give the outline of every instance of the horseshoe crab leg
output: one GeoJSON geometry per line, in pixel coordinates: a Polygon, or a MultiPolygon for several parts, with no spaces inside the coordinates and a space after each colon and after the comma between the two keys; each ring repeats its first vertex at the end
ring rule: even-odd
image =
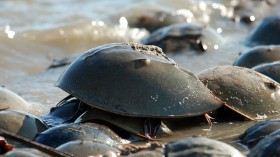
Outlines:
{"type": "Polygon", "coordinates": [[[211,126],[212,126],[213,123],[212,123],[211,119],[215,119],[213,118],[207,114],[204,115],[210,127],[211,126]]]}
{"type": "Polygon", "coordinates": [[[157,119],[146,119],[144,123],[144,135],[149,138],[151,138],[155,137],[155,136],[161,125],[161,120],[157,119]]]}

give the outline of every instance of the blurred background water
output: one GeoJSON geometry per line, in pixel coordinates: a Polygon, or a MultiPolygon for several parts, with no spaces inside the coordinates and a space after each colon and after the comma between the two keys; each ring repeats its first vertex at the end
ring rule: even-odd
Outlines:
{"type": "MultiPolygon", "coordinates": [[[[188,22],[198,22],[212,27],[222,35],[227,46],[220,51],[203,55],[190,55],[186,57],[175,55],[172,56],[182,67],[195,72],[217,65],[231,64],[236,57],[242,47],[240,44],[249,32],[250,28],[241,24],[228,20],[234,16],[234,7],[241,1],[233,0],[216,0],[212,1],[186,0],[175,1],[171,0],[144,0],[140,1],[132,0],[96,0],[92,1],[86,0],[50,0],[46,1],[42,0],[1,0],[0,4],[0,71],[1,75],[0,80],[0,85],[4,85],[16,79],[43,71],[50,65],[53,59],[60,58],[76,53],[81,53],[91,48],[105,43],[116,42],[138,42],[149,35],[148,31],[142,28],[131,27],[139,17],[145,15],[149,16],[159,11],[185,16],[188,22]]],[[[256,17],[260,18],[275,12],[273,9],[264,10],[267,4],[263,4],[263,13],[257,12],[256,17]]]]}

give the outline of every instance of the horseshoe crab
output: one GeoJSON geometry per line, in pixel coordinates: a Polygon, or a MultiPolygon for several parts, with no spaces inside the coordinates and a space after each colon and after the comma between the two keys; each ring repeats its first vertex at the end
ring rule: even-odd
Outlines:
{"type": "Polygon", "coordinates": [[[223,41],[222,37],[219,34],[209,27],[204,26],[200,24],[194,23],[181,23],[179,24],[175,24],[161,28],[152,33],[149,37],[143,40],[142,43],[148,45],[155,45],[163,49],[163,51],[167,53],[176,52],[184,52],[190,50],[194,50],[199,52],[203,52],[209,50],[213,50],[217,49],[222,45],[223,41]]]}
{"type": "Polygon", "coordinates": [[[260,46],[252,49],[246,52],[241,54],[238,58],[233,65],[235,66],[239,66],[244,67],[251,68],[260,64],[273,62],[274,61],[280,60],[280,46],[275,45],[271,45],[269,46],[260,46]]]}
{"type": "Polygon", "coordinates": [[[210,139],[203,137],[190,137],[192,138],[188,138],[174,142],[169,143],[166,145],[165,156],[170,157],[183,157],[181,156],[188,157],[198,156],[217,157],[226,157],[224,156],[231,157],[244,157],[238,150],[231,146],[225,143],[216,140],[210,139]]]}
{"type": "Polygon", "coordinates": [[[32,148],[15,148],[17,149],[12,149],[14,150],[10,151],[3,155],[3,157],[51,157],[51,156],[40,151],[36,149],[32,148]]]}
{"type": "Polygon", "coordinates": [[[34,139],[34,141],[35,141],[39,143],[47,145],[55,148],[61,145],[70,141],[82,140],[86,140],[98,142],[107,144],[111,146],[116,146],[125,142],[125,140],[123,140],[117,135],[107,127],[105,126],[93,123],[83,123],[79,124],[73,123],[71,124],[64,124],[57,126],[51,128],[39,134],[38,133],[34,139]]]}
{"type": "Polygon", "coordinates": [[[280,61],[275,61],[277,62],[268,63],[259,65],[252,68],[254,70],[267,76],[271,78],[279,83],[280,81],[280,61]]]}
{"type": "MultiPolygon", "coordinates": [[[[157,11],[147,10],[143,13],[141,13],[135,16],[135,15],[131,18],[128,17],[128,20],[130,27],[143,28],[147,29],[148,31],[152,32],[162,27],[177,23],[181,23],[186,22],[192,18],[192,14],[191,11],[189,17],[185,16],[187,15],[178,14],[170,12],[162,11],[157,11]]],[[[134,12],[134,11],[135,10],[131,11],[134,12]]]]}
{"type": "Polygon", "coordinates": [[[220,67],[211,68],[201,72],[198,74],[198,78],[218,97],[225,102],[225,106],[246,117],[249,119],[254,120],[268,117],[270,118],[278,114],[278,112],[280,109],[280,85],[273,80],[253,70],[245,68],[233,66],[218,66],[220,67]]]}
{"type": "Polygon", "coordinates": [[[15,110],[29,112],[32,107],[29,103],[28,103],[22,98],[16,94],[9,90],[3,87],[0,87],[0,109],[4,109],[15,110]]]}
{"type": "Polygon", "coordinates": [[[5,130],[18,135],[29,139],[33,139],[37,133],[39,133],[48,129],[48,127],[38,118],[30,114],[17,111],[9,110],[4,110],[0,111],[0,128],[4,129],[5,130]]]}
{"type": "MultiPolygon", "coordinates": [[[[147,119],[146,118],[138,117],[129,117],[129,118],[125,116],[119,115],[113,113],[100,110],[96,108],[92,108],[84,113],[79,117],[78,117],[74,123],[80,123],[91,122],[104,123],[108,125],[113,125],[120,128],[133,134],[144,138],[148,136],[154,137],[157,135],[171,135],[172,131],[162,122],[160,122],[160,125],[158,129],[153,130],[152,125],[147,124],[145,128],[143,128],[143,124],[147,123],[147,119]],[[145,135],[145,133],[150,133],[149,135],[145,135]],[[127,123],[122,123],[125,121],[127,123]]],[[[159,120],[155,119],[153,123],[158,123],[159,120]]]]}
{"type": "Polygon", "coordinates": [[[270,119],[272,120],[260,122],[254,125],[248,129],[242,134],[240,138],[241,142],[241,143],[246,145],[250,148],[254,147],[258,142],[274,131],[280,129],[280,119],[270,119]]]}
{"type": "Polygon", "coordinates": [[[275,16],[270,16],[266,18],[254,29],[249,38],[247,42],[247,44],[251,46],[262,45],[279,45],[280,43],[279,35],[280,33],[280,15],[273,15],[275,16]]]}
{"type": "Polygon", "coordinates": [[[251,149],[249,155],[248,153],[248,157],[273,157],[280,156],[280,138],[279,133],[280,135],[280,130],[278,129],[270,134],[260,141],[259,142],[256,146],[251,149]]]}
{"type": "Polygon", "coordinates": [[[119,156],[121,152],[117,149],[108,145],[107,144],[90,141],[84,141],[79,140],[75,141],[71,141],[61,145],[55,149],[67,152],[79,157],[87,157],[92,156],[103,155],[105,156],[111,154],[109,153],[114,153],[115,156],[119,156]]]}
{"type": "MultiPolygon", "coordinates": [[[[216,109],[222,106],[223,102],[216,98],[199,80],[195,75],[190,72],[181,70],[175,62],[164,54],[161,49],[155,46],[136,44],[126,44],[114,43],[101,46],[90,50],[76,59],[62,75],[55,85],[85,103],[95,108],[120,115],[132,117],[143,117],[147,119],[147,125],[155,119],[181,117],[190,117],[199,115],[203,115],[216,109]]],[[[160,120],[152,126],[160,126],[160,120]]],[[[159,127],[152,127],[153,132],[159,127]]]]}

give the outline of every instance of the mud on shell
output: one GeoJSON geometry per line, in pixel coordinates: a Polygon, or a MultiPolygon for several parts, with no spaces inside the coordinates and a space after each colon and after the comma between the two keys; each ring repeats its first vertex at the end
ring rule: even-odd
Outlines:
{"type": "Polygon", "coordinates": [[[260,119],[272,116],[277,114],[280,109],[280,85],[273,80],[255,71],[250,69],[233,66],[221,66],[219,67],[211,68],[201,72],[198,75],[199,79],[218,97],[225,102],[227,107],[252,120],[255,119],[260,119]]]}
{"type": "Polygon", "coordinates": [[[164,54],[159,47],[137,44],[127,44],[115,43],[101,46],[90,50],[82,55],[74,61],[62,75],[56,84],[59,87],[80,100],[94,107],[107,111],[126,116],[145,117],[163,118],[184,117],[202,115],[220,107],[224,104],[213,95],[195,75],[190,72],[181,70],[175,62],[164,54]]]}

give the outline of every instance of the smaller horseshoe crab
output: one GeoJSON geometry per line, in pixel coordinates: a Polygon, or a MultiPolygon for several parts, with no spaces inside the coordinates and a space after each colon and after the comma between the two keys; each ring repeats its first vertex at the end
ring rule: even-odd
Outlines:
{"type": "Polygon", "coordinates": [[[267,136],[258,142],[258,144],[251,149],[249,155],[248,153],[248,157],[273,157],[280,156],[280,136],[280,129],[277,130],[271,133],[267,136]]]}
{"type": "MultiPolygon", "coordinates": [[[[132,27],[140,28],[144,28],[151,32],[152,32],[162,27],[177,23],[182,23],[186,22],[192,18],[192,14],[193,13],[189,12],[189,17],[185,15],[173,13],[174,12],[158,11],[147,10],[143,13],[138,13],[138,15],[131,17],[133,18],[128,17],[129,26],[132,27]]],[[[135,12],[134,10],[131,12],[135,12]]]]}
{"type": "Polygon", "coordinates": [[[249,25],[253,24],[260,19],[264,18],[266,12],[268,12],[271,10],[271,6],[263,1],[255,1],[250,0],[248,1],[238,1],[233,7],[234,11],[233,20],[236,22],[241,22],[245,24],[249,25]],[[261,10],[262,10],[262,12],[258,11],[261,10]]]}
{"type": "Polygon", "coordinates": [[[279,45],[280,43],[279,35],[280,33],[280,15],[273,15],[275,16],[271,16],[264,19],[253,31],[247,42],[247,44],[251,46],[262,45],[279,45]]]}
{"type": "Polygon", "coordinates": [[[245,68],[233,66],[218,66],[220,67],[211,68],[201,72],[198,75],[199,79],[218,97],[225,102],[225,106],[249,119],[254,120],[268,117],[270,118],[276,115],[280,108],[280,85],[275,81],[253,70],[245,68]]]}
{"type": "Polygon", "coordinates": [[[278,82],[279,84],[280,82],[280,61],[275,61],[277,62],[268,63],[259,65],[252,68],[254,70],[265,75],[278,82]]]}
{"type": "MultiPolygon", "coordinates": [[[[131,133],[138,136],[145,138],[149,136],[154,137],[157,135],[164,136],[173,134],[172,133],[172,132],[163,122],[159,122],[161,123],[159,128],[157,129],[153,129],[153,123],[149,124],[149,123],[146,118],[136,117],[129,117],[129,118],[125,116],[119,115],[94,108],[92,108],[84,113],[79,117],[76,119],[75,123],[93,122],[100,123],[104,123],[108,125],[113,125],[131,133]],[[145,124],[147,123],[146,127],[143,128],[143,124],[145,124]],[[149,133],[149,135],[145,135],[145,133],[149,133]],[[122,123],[125,121],[127,123],[122,123]]],[[[161,121],[156,119],[155,118],[154,123],[159,123],[156,121],[161,121]]]]}
{"type": "Polygon", "coordinates": [[[115,156],[119,156],[121,152],[117,149],[108,145],[107,144],[90,141],[85,141],[79,140],[75,141],[71,141],[61,145],[55,149],[67,152],[79,157],[86,157],[100,155],[104,155],[104,156],[110,153],[114,153],[115,156]]]}
{"type": "Polygon", "coordinates": [[[22,98],[16,94],[9,90],[3,87],[0,87],[0,109],[4,109],[15,110],[29,112],[32,107],[31,105],[22,98]]]}
{"type": "Polygon", "coordinates": [[[44,122],[43,122],[38,118],[30,114],[17,111],[9,110],[4,110],[0,111],[0,128],[12,133],[29,139],[33,139],[37,133],[43,132],[44,131],[48,129],[44,122]]]}
{"type": "Polygon", "coordinates": [[[119,115],[131,117],[139,117],[146,118],[146,123],[142,125],[145,129],[147,122],[153,126],[151,132],[156,132],[161,123],[161,118],[191,117],[200,115],[204,115],[222,106],[223,102],[216,98],[199,80],[195,75],[190,72],[181,70],[175,62],[164,54],[161,49],[155,46],[136,44],[126,44],[114,43],[97,47],[85,53],[75,60],[62,75],[56,84],[56,86],[62,89],[71,95],[88,105],[99,109],[119,115]]]}
{"type": "Polygon", "coordinates": [[[250,50],[246,52],[241,54],[238,58],[233,65],[236,66],[251,68],[260,64],[273,62],[274,61],[280,60],[280,46],[275,45],[271,45],[269,46],[259,46],[250,50]]]}
{"type": "Polygon", "coordinates": [[[51,108],[50,112],[48,115],[42,116],[42,119],[47,125],[52,127],[61,124],[70,123],[74,122],[76,118],[86,111],[91,108],[91,107],[87,105],[76,99],[72,99],[74,98],[70,96],[71,97],[67,97],[58,103],[56,107],[51,108]]]}
{"type": "Polygon", "coordinates": [[[190,137],[192,138],[188,138],[174,142],[169,143],[166,145],[165,156],[170,157],[183,157],[181,156],[188,157],[198,156],[217,157],[227,156],[230,157],[245,157],[238,150],[231,146],[225,143],[216,140],[210,139],[203,137],[190,137]]]}
{"type": "Polygon", "coordinates": [[[250,148],[254,147],[258,142],[274,131],[280,129],[280,119],[270,119],[272,120],[260,122],[254,125],[248,129],[242,134],[240,138],[241,142],[241,143],[246,145],[250,148]]]}
{"type": "Polygon", "coordinates": [[[223,41],[222,37],[219,34],[209,27],[204,26],[200,24],[192,23],[182,23],[178,24],[175,24],[161,28],[152,33],[149,37],[143,40],[142,43],[148,45],[155,45],[163,49],[163,51],[167,53],[178,52],[185,52],[189,50],[194,50],[200,52],[217,49],[222,45],[223,41]]]}
{"type": "Polygon", "coordinates": [[[107,127],[105,126],[93,123],[87,123],[77,124],[71,123],[73,124],[64,124],[57,126],[51,128],[39,134],[38,133],[34,139],[34,141],[35,141],[39,143],[47,145],[52,147],[55,148],[61,145],[70,141],[82,140],[86,140],[98,142],[107,144],[111,146],[116,146],[125,142],[125,140],[123,140],[117,135],[107,127]]]}
{"type": "Polygon", "coordinates": [[[3,155],[3,157],[51,157],[51,156],[40,151],[36,149],[32,148],[18,148],[16,149],[15,149],[11,151],[10,151],[3,155]]]}

